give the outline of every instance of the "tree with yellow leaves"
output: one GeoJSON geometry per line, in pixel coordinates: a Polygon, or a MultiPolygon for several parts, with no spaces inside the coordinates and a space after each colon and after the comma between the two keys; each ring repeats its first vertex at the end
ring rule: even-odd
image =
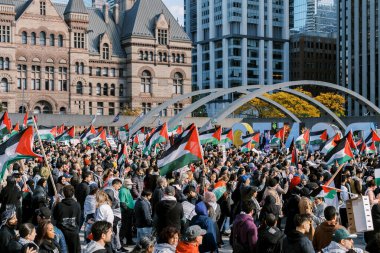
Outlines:
{"type": "Polygon", "coordinates": [[[320,102],[331,110],[339,117],[345,116],[345,106],[344,108],[345,102],[346,102],[344,97],[338,94],[334,93],[322,93],[314,98],[320,102]]]}

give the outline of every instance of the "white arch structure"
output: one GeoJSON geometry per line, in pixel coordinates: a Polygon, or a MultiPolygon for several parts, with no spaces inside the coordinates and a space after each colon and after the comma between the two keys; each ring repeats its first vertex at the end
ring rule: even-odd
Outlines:
{"type": "MultiPolygon", "coordinates": [[[[140,127],[150,119],[161,112],[164,109],[184,99],[190,98],[194,96],[210,93],[210,94],[185,108],[168,122],[170,127],[179,123],[181,119],[195,110],[208,102],[225,95],[236,92],[240,92],[245,94],[242,97],[227,105],[225,109],[218,113],[218,116],[214,119],[216,122],[220,122],[241,106],[248,102],[254,98],[258,98],[270,103],[282,111],[290,117],[296,122],[300,122],[300,120],[292,113],[281,105],[263,96],[262,95],[268,92],[279,91],[283,91],[300,97],[310,102],[328,114],[338,125],[344,129],[347,127],[339,117],[324,105],[313,98],[295,90],[289,89],[290,87],[297,86],[310,86],[327,87],[346,94],[371,109],[375,113],[380,114],[380,108],[361,95],[346,88],[335,84],[319,81],[306,80],[304,81],[297,81],[285,82],[272,85],[262,85],[242,86],[231,88],[224,88],[201,90],[181,95],[169,100],[155,108],[146,115],[140,118],[138,118],[131,128],[131,135],[140,127]]],[[[203,127],[207,126],[209,123],[208,121],[203,127]]]]}

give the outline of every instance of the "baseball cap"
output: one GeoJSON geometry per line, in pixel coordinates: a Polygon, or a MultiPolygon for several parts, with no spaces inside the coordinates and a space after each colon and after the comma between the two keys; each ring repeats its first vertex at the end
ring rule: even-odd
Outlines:
{"type": "Polygon", "coordinates": [[[193,225],[188,228],[185,233],[185,237],[189,242],[198,236],[202,236],[206,234],[206,230],[203,230],[200,226],[196,225],[193,225]]]}
{"type": "Polygon", "coordinates": [[[355,234],[350,234],[347,229],[343,228],[339,228],[341,229],[337,229],[333,235],[333,241],[338,242],[339,242],[344,239],[350,239],[357,238],[357,235],[355,234]]]}
{"type": "Polygon", "coordinates": [[[72,178],[73,176],[72,175],[68,173],[64,173],[63,176],[66,178],[72,178]]]}
{"type": "Polygon", "coordinates": [[[47,207],[42,207],[36,210],[38,216],[40,216],[46,219],[50,219],[51,217],[51,210],[47,207]]]}

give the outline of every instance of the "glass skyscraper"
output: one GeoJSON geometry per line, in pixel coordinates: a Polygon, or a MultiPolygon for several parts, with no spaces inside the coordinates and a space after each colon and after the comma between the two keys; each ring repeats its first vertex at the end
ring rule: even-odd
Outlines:
{"type": "Polygon", "coordinates": [[[292,33],[313,32],[333,33],[337,31],[337,17],[336,0],[290,0],[290,28],[292,33]]]}
{"type": "MultiPolygon", "coordinates": [[[[289,0],[270,0],[266,1],[250,0],[184,0],[185,8],[184,26],[186,31],[194,43],[192,77],[193,84],[197,89],[224,88],[255,84],[262,84],[269,85],[289,80],[289,0]]],[[[236,94],[223,97],[206,107],[210,117],[226,105],[226,101],[235,100],[240,94],[236,94]]]]}

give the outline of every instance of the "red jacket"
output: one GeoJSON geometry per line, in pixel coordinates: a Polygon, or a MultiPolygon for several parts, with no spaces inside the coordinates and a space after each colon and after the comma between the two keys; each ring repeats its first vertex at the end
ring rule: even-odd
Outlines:
{"type": "Polygon", "coordinates": [[[180,241],[176,249],[176,253],[199,253],[199,248],[197,244],[193,243],[186,242],[184,241],[180,241]]]}

